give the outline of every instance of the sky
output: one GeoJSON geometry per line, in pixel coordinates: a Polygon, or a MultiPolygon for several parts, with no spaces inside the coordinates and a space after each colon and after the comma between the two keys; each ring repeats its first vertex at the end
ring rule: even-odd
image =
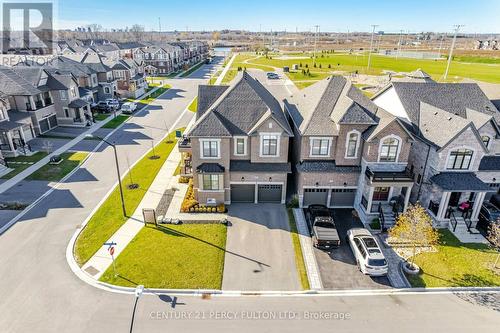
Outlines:
{"type": "Polygon", "coordinates": [[[500,0],[368,0],[317,0],[311,1],[283,0],[249,0],[245,1],[209,0],[165,0],[161,1],[143,0],[57,0],[58,12],[57,21],[60,28],[73,28],[94,23],[101,24],[105,29],[122,28],[136,24],[144,25],[147,30],[158,30],[158,18],[160,18],[162,31],[239,29],[254,31],[296,31],[314,31],[314,26],[319,25],[322,32],[370,31],[372,23],[380,26],[376,30],[390,32],[398,32],[402,30],[413,32],[430,31],[448,32],[452,30],[454,24],[463,24],[461,31],[473,33],[486,33],[491,32],[500,33],[500,0]]]}

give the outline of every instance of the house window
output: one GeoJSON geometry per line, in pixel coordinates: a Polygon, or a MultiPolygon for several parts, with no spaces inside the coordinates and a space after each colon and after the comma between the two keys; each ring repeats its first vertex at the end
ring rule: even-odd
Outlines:
{"type": "Polygon", "coordinates": [[[486,136],[482,136],[481,138],[486,148],[489,148],[489,144],[491,139],[489,138],[491,137],[484,135],[486,136]]]}
{"type": "Polygon", "coordinates": [[[381,146],[379,160],[381,162],[396,162],[399,146],[399,140],[393,137],[390,137],[383,140],[381,146]]]}
{"type": "Polygon", "coordinates": [[[310,144],[311,144],[310,156],[328,156],[329,154],[330,143],[330,139],[322,138],[311,138],[310,144]]]}
{"type": "Polygon", "coordinates": [[[278,146],[279,136],[277,135],[272,135],[266,134],[261,136],[261,152],[262,156],[278,156],[278,146]]]}
{"type": "Polygon", "coordinates": [[[236,139],[235,137],[234,147],[235,155],[243,156],[246,155],[246,138],[242,137],[237,137],[236,139]]]}
{"type": "Polygon", "coordinates": [[[68,95],[66,90],[61,90],[60,93],[60,99],[62,100],[66,100],[68,99],[68,95]]]}
{"type": "Polygon", "coordinates": [[[109,95],[110,91],[109,87],[105,87],[104,90],[107,95],[108,93],[109,95]]]}
{"type": "Polygon", "coordinates": [[[68,108],[64,108],[65,117],[68,118],[70,117],[69,113],[69,109],[68,108]]]}
{"type": "Polygon", "coordinates": [[[219,175],[215,174],[204,174],[202,177],[203,186],[203,190],[219,190],[219,175]]]}
{"type": "Polygon", "coordinates": [[[219,141],[213,140],[203,140],[202,142],[201,140],[202,146],[202,158],[219,158],[220,154],[219,153],[219,141]]]}
{"type": "Polygon", "coordinates": [[[359,143],[359,139],[360,137],[359,132],[355,131],[354,131],[347,133],[346,152],[346,158],[356,158],[357,156],[357,152],[359,143]]]}
{"type": "Polygon", "coordinates": [[[70,90],[71,95],[72,97],[76,97],[76,91],[75,87],[71,87],[70,90]]]}
{"type": "Polygon", "coordinates": [[[468,149],[459,149],[451,152],[447,162],[447,169],[460,170],[465,170],[469,169],[471,162],[473,154],[473,151],[468,149]]]}

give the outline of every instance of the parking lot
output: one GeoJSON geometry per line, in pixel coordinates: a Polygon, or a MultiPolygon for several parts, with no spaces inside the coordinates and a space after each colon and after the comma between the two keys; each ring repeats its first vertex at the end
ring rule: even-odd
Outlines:
{"type": "MultiPolygon", "coordinates": [[[[357,267],[355,259],[350,247],[346,240],[346,234],[349,229],[363,226],[359,219],[353,218],[351,209],[335,209],[331,210],[341,240],[341,244],[339,248],[334,249],[330,252],[325,251],[314,248],[314,251],[320,272],[322,283],[324,289],[369,289],[390,288],[391,286],[387,277],[372,277],[362,274],[357,267]]],[[[309,218],[307,212],[305,218],[309,218]]]]}

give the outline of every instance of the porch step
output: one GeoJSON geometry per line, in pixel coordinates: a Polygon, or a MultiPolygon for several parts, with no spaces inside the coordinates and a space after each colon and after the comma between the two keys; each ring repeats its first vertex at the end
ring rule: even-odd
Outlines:
{"type": "Polygon", "coordinates": [[[448,223],[448,228],[457,238],[460,242],[465,243],[478,243],[489,244],[485,237],[480,234],[476,228],[472,228],[470,233],[465,222],[462,218],[457,218],[457,225],[454,231],[452,223],[448,223]]]}

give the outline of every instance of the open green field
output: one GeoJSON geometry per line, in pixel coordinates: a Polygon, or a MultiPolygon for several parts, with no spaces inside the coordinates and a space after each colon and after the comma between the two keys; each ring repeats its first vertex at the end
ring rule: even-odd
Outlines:
{"type": "Polygon", "coordinates": [[[47,152],[38,152],[30,156],[26,156],[10,157],[6,158],[7,163],[9,168],[14,169],[0,178],[4,179],[9,179],[15,176],[23,171],[46,156],[47,156],[47,152]]]}
{"type": "Polygon", "coordinates": [[[407,276],[410,282],[413,287],[473,287],[500,286],[500,268],[495,273],[493,266],[498,253],[484,244],[477,244],[473,243],[469,244],[461,243],[447,228],[440,231],[440,243],[437,247],[437,252],[429,252],[418,254],[416,258],[416,263],[421,269],[421,273],[416,276],[407,276]]]}
{"type": "MultiPolygon", "coordinates": [[[[120,195],[118,185],[110,195],[98,209],[91,218],[86,226],[79,235],[74,248],[74,252],[75,258],[78,264],[82,265],[91,258],[107,239],[113,235],[126,221],[129,217],[124,217],[122,213],[120,195]]],[[[138,162],[132,169],[133,181],[139,185],[139,189],[128,189],[129,180],[128,173],[123,177],[123,187],[125,203],[128,215],[132,215],[159,171],[177,142],[174,131],[165,139],[156,145],[155,153],[161,157],[157,159],[149,159],[153,152],[151,151],[138,162]]]]}
{"type": "Polygon", "coordinates": [[[59,181],[68,174],[74,169],[79,166],[88,155],[88,153],[84,152],[67,152],[60,155],[62,159],[61,163],[54,165],[49,163],[45,165],[30,175],[27,179],[32,180],[40,180],[55,181],[59,181]]]}
{"type": "MultiPolygon", "coordinates": [[[[371,67],[367,72],[368,55],[366,53],[352,54],[319,53],[316,62],[316,68],[313,64],[312,54],[308,53],[294,55],[304,59],[276,59],[280,56],[271,57],[271,59],[261,56],[257,58],[255,54],[250,54],[246,53],[238,56],[233,64],[232,68],[236,68],[241,65],[251,68],[258,68],[261,66],[269,66],[281,68],[288,66],[291,68],[293,64],[302,65],[296,76],[302,75],[301,71],[308,68],[312,75],[328,75],[333,72],[352,72],[357,71],[362,74],[381,75],[383,71],[406,72],[410,72],[420,68],[430,74],[437,81],[441,80],[445,71],[446,65],[446,60],[427,60],[390,57],[372,54],[371,67]],[[243,64],[246,59],[251,64],[243,64]]],[[[486,82],[496,83],[500,83],[500,60],[493,58],[467,57],[463,56],[455,58],[460,60],[453,60],[451,64],[449,73],[448,80],[460,80],[464,78],[469,78],[486,82]]],[[[290,75],[291,80],[296,81],[300,79],[290,75]]],[[[314,77],[309,78],[302,78],[303,80],[318,79],[314,77]]],[[[261,69],[268,71],[267,67],[261,69]]],[[[287,56],[293,56],[288,53],[287,56]]]]}
{"type": "Polygon", "coordinates": [[[221,224],[184,224],[153,227],[144,227],[128,245],[115,261],[118,276],[114,276],[113,268],[111,265],[99,280],[116,285],[134,287],[141,284],[148,288],[203,289],[221,289],[223,272],[226,238],[226,226],[221,224]]]}

